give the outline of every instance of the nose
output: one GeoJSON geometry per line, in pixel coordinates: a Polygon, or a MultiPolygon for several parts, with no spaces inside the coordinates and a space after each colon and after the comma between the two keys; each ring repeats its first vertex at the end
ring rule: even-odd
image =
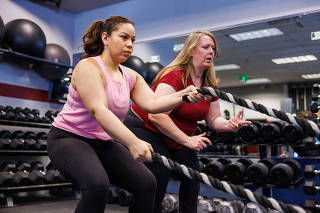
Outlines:
{"type": "Polygon", "coordinates": [[[127,43],[127,47],[131,47],[132,49],[133,45],[133,41],[130,39],[128,39],[127,43]]]}

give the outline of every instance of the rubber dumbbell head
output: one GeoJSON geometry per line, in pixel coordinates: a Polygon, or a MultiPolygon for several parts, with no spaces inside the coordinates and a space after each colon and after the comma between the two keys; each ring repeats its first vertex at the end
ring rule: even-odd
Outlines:
{"type": "Polygon", "coordinates": [[[219,160],[209,162],[205,168],[204,167],[203,172],[215,178],[222,179],[224,176],[224,171],[226,166],[232,162],[230,159],[223,158],[217,159],[219,160]]]}
{"type": "Polygon", "coordinates": [[[301,127],[297,124],[286,124],[281,130],[283,138],[290,143],[295,143],[304,138],[305,135],[301,127]]]}
{"type": "Polygon", "coordinates": [[[271,178],[271,182],[279,186],[285,187],[288,186],[301,175],[301,168],[300,163],[293,159],[286,159],[279,163],[277,164],[271,169],[270,174],[271,178]]]}
{"type": "Polygon", "coordinates": [[[129,206],[131,202],[132,196],[132,194],[124,189],[119,189],[118,193],[119,203],[122,206],[129,206]]]}
{"type": "Polygon", "coordinates": [[[237,132],[240,137],[246,142],[252,142],[258,138],[259,134],[259,129],[255,126],[257,125],[251,124],[246,124],[242,126],[241,126],[237,132]]]}
{"type": "Polygon", "coordinates": [[[317,177],[315,176],[320,174],[320,170],[316,170],[316,166],[314,165],[305,165],[304,172],[304,176],[307,178],[315,178],[317,177]]]}
{"type": "Polygon", "coordinates": [[[312,199],[307,199],[304,201],[304,205],[305,209],[311,211],[313,213],[319,213],[320,211],[320,205],[316,204],[316,200],[312,199]]]}
{"type": "Polygon", "coordinates": [[[232,183],[237,184],[242,184],[244,180],[246,175],[246,171],[248,167],[252,164],[252,161],[250,159],[242,158],[235,162],[234,162],[228,165],[227,166],[225,169],[225,174],[227,179],[231,181],[232,183]]]}
{"type": "Polygon", "coordinates": [[[255,186],[259,186],[264,185],[267,181],[269,177],[269,172],[271,169],[275,164],[275,162],[271,159],[262,159],[258,162],[253,164],[248,167],[247,172],[248,181],[253,183],[255,186]]]}
{"type": "Polygon", "coordinates": [[[317,191],[318,193],[320,189],[320,187],[317,186],[315,181],[307,180],[304,183],[303,190],[305,194],[310,195],[316,195],[317,191]]]}

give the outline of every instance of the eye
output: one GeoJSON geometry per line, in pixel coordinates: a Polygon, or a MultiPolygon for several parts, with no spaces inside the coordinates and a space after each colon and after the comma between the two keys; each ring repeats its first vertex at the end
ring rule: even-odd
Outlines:
{"type": "Polygon", "coordinates": [[[132,43],[136,42],[135,41],[135,38],[132,38],[132,43]]]}
{"type": "Polygon", "coordinates": [[[128,36],[126,35],[121,35],[120,37],[124,40],[128,39],[128,36]]]}
{"type": "Polygon", "coordinates": [[[210,47],[208,46],[203,46],[204,49],[208,49],[210,47]]]}

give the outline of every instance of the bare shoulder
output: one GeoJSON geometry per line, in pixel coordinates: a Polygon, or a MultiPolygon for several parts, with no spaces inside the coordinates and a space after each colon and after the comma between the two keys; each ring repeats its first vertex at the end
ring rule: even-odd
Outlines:
{"type": "Polygon", "coordinates": [[[76,66],[73,72],[71,82],[73,87],[77,90],[77,86],[80,84],[81,86],[83,83],[84,82],[88,82],[89,79],[91,79],[97,82],[98,81],[103,80],[100,82],[104,82],[104,77],[101,70],[100,70],[99,66],[95,60],[91,58],[87,58],[80,60],[76,66]]]}
{"type": "Polygon", "coordinates": [[[90,58],[87,58],[80,60],[77,65],[76,64],[75,71],[77,71],[78,73],[81,72],[79,73],[88,72],[86,71],[92,72],[94,70],[99,71],[99,67],[97,63],[94,59],[90,58]]]}
{"type": "Polygon", "coordinates": [[[130,68],[126,67],[125,67],[132,79],[133,79],[134,83],[135,83],[138,76],[139,76],[137,72],[134,70],[130,68]]]}

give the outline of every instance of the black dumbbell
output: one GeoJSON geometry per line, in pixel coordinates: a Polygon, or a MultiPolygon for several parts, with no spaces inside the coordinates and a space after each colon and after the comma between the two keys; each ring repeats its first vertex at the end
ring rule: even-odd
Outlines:
{"type": "Polygon", "coordinates": [[[0,133],[0,138],[3,139],[11,139],[12,135],[10,131],[6,130],[1,130],[0,133]]]}
{"type": "Polygon", "coordinates": [[[9,145],[11,141],[10,138],[11,138],[11,134],[10,132],[6,130],[2,130],[1,132],[0,130],[0,150],[6,150],[10,149],[10,146],[9,145]]]}
{"type": "Polygon", "coordinates": [[[45,114],[45,116],[49,118],[51,122],[52,121],[53,121],[57,114],[57,113],[51,110],[48,110],[45,114]]]}
{"type": "Polygon", "coordinates": [[[119,189],[118,194],[119,204],[122,206],[129,206],[131,202],[132,196],[132,194],[124,189],[119,189]]]}
{"type": "Polygon", "coordinates": [[[315,178],[317,177],[315,176],[320,174],[320,170],[316,170],[316,166],[314,165],[305,165],[304,172],[304,176],[307,178],[315,178]]]}
{"type": "Polygon", "coordinates": [[[36,133],[35,133],[31,131],[26,131],[28,132],[25,132],[23,136],[24,142],[24,149],[29,150],[36,150],[38,149],[37,144],[37,137],[36,133]]]}
{"type": "Polygon", "coordinates": [[[45,116],[41,117],[41,118],[40,122],[43,123],[51,123],[51,121],[49,117],[45,116]]]}
{"type": "Polygon", "coordinates": [[[0,106],[0,119],[5,119],[6,114],[5,109],[5,107],[1,105],[0,106]]]}
{"type": "Polygon", "coordinates": [[[4,117],[3,118],[3,119],[10,120],[14,120],[15,116],[16,116],[14,112],[14,108],[11,106],[6,106],[4,110],[6,113],[4,117]]]}
{"type": "Polygon", "coordinates": [[[29,176],[29,172],[31,167],[28,163],[20,161],[18,164],[16,164],[9,162],[4,162],[1,166],[0,170],[4,172],[8,172],[11,174],[12,178],[12,185],[17,186],[25,186],[30,184],[29,176]]]}
{"type": "Polygon", "coordinates": [[[32,185],[39,185],[44,183],[45,175],[46,174],[45,171],[44,165],[39,161],[32,161],[31,164],[31,170],[29,174],[29,178],[31,182],[32,185]]]}
{"type": "Polygon", "coordinates": [[[18,130],[17,130],[13,132],[12,135],[12,139],[23,139],[23,137],[24,133],[22,131],[18,130]]]}
{"type": "Polygon", "coordinates": [[[312,199],[306,199],[304,202],[304,206],[307,211],[308,209],[308,213],[310,212],[311,213],[319,213],[320,211],[320,205],[316,204],[316,200],[312,199]]]}
{"type": "Polygon", "coordinates": [[[25,116],[26,121],[30,122],[34,122],[34,120],[35,116],[33,114],[31,109],[27,107],[25,107],[22,112],[23,112],[23,113],[25,116]]]}
{"type": "Polygon", "coordinates": [[[226,166],[225,170],[225,174],[228,181],[229,179],[232,183],[237,184],[241,184],[243,183],[246,176],[246,172],[248,167],[253,163],[250,159],[242,158],[238,160],[236,161],[238,162],[234,162],[226,166]]]}
{"type": "Polygon", "coordinates": [[[25,139],[30,139],[37,140],[38,139],[36,133],[31,131],[28,131],[24,133],[23,138],[23,139],[27,140],[25,139]]]}
{"type": "Polygon", "coordinates": [[[256,186],[260,186],[264,185],[267,181],[269,177],[269,172],[271,169],[275,164],[275,162],[271,159],[261,159],[259,162],[251,164],[247,169],[247,175],[246,173],[249,182],[251,182],[256,186]]]}
{"type": "Polygon", "coordinates": [[[36,146],[38,151],[39,150],[46,150],[47,148],[47,133],[43,132],[41,132],[36,135],[37,141],[36,146]]]}
{"type": "Polygon", "coordinates": [[[119,202],[118,193],[118,189],[115,187],[111,187],[109,191],[108,199],[108,203],[111,204],[115,204],[119,202]]]}
{"type": "Polygon", "coordinates": [[[22,139],[12,139],[10,142],[9,146],[11,150],[20,150],[24,149],[24,140],[22,139]]]}
{"type": "Polygon", "coordinates": [[[237,133],[244,141],[245,142],[252,142],[258,139],[259,135],[259,131],[262,125],[258,122],[254,122],[254,121],[250,124],[246,124],[240,127],[237,133]]]}
{"type": "Polygon", "coordinates": [[[60,172],[51,166],[47,166],[48,169],[45,173],[45,169],[43,164],[39,161],[34,161],[32,162],[31,163],[32,171],[30,174],[30,178],[32,172],[36,171],[35,173],[35,177],[38,179],[38,183],[48,183],[50,184],[55,183],[59,183],[61,180],[61,176],[60,172]]]}
{"type": "Polygon", "coordinates": [[[267,123],[263,124],[260,130],[260,135],[264,142],[264,143],[271,144],[276,142],[280,139],[282,126],[284,124],[281,122],[273,122],[271,123],[267,123]]]}
{"type": "Polygon", "coordinates": [[[231,163],[233,162],[230,159],[224,158],[217,159],[219,160],[209,162],[205,168],[204,167],[203,172],[215,178],[222,179],[223,179],[224,175],[225,167],[231,163]]]}
{"type": "Polygon", "coordinates": [[[11,138],[11,140],[9,142],[9,149],[14,150],[19,150],[24,148],[24,140],[22,139],[23,137],[23,132],[21,131],[16,131],[12,133],[10,137],[9,135],[7,136],[11,138]]]}
{"type": "Polygon", "coordinates": [[[20,107],[16,107],[14,110],[15,116],[14,120],[21,121],[27,121],[26,116],[23,112],[23,109],[20,107]]]}
{"type": "Polygon", "coordinates": [[[282,128],[281,133],[282,131],[282,136],[289,144],[295,143],[301,140],[305,137],[305,134],[302,128],[297,124],[293,124],[285,123],[285,124],[282,128]]]}
{"type": "Polygon", "coordinates": [[[316,182],[314,181],[308,180],[307,179],[304,183],[303,189],[305,194],[310,195],[316,195],[316,193],[320,191],[320,187],[316,185],[316,182]]]}
{"type": "Polygon", "coordinates": [[[14,185],[13,182],[13,178],[14,174],[16,171],[16,167],[14,163],[8,162],[3,162],[0,166],[0,187],[10,187],[14,185]]]}
{"type": "Polygon", "coordinates": [[[40,113],[41,112],[37,109],[32,109],[31,112],[32,115],[34,116],[33,121],[34,122],[41,122],[40,113]]]}
{"type": "Polygon", "coordinates": [[[300,163],[293,159],[286,159],[279,163],[278,163],[274,166],[272,168],[270,172],[270,179],[273,184],[284,187],[288,186],[292,184],[294,180],[297,180],[301,175],[301,168],[300,163]]]}

